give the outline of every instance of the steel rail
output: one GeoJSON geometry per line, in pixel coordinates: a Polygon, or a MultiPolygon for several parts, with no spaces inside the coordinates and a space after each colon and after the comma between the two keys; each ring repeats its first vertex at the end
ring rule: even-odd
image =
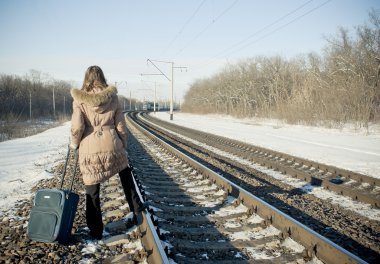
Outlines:
{"type": "Polygon", "coordinates": [[[149,264],[168,264],[170,263],[162,246],[159,238],[155,228],[151,220],[149,212],[144,212],[140,215],[143,217],[137,220],[142,223],[137,227],[142,235],[141,239],[144,246],[145,250],[148,254],[147,259],[149,264]]]}
{"type": "MultiPolygon", "coordinates": [[[[220,136],[212,135],[208,133],[168,123],[157,119],[148,115],[143,116],[148,120],[152,120],[162,122],[172,128],[179,129],[186,129],[196,133],[204,139],[212,137],[229,145],[234,145],[235,149],[231,148],[228,151],[239,156],[243,156],[247,159],[266,167],[310,183],[316,186],[321,186],[338,194],[350,197],[355,200],[370,204],[376,208],[380,208],[380,199],[374,195],[364,191],[354,189],[348,186],[345,186],[343,183],[351,179],[359,183],[367,183],[375,187],[375,186],[380,187],[380,179],[375,178],[365,175],[317,162],[312,161],[276,151],[263,148],[220,136]],[[301,166],[313,167],[326,173],[333,174],[330,176],[318,177],[307,171],[291,167],[275,160],[273,160],[274,158],[287,160],[297,163],[301,166]],[[347,179],[341,184],[334,183],[334,179],[338,177],[343,177],[347,179]],[[248,149],[250,151],[245,154],[241,154],[242,151],[247,152],[248,149]],[[240,150],[236,150],[237,146],[240,150]],[[258,152],[262,155],[257,155],[258,152]]],[[[217,143],[206,142],[211,146],[218,148],[217,143]]],[[[156,125],[153,121],[149,121],[154,125],[156,125]]]]}
{"type": "MultiPolygon", "coordinates": [[[[151,214],[144,209],[141,214],[137,215],[137,219],[139,224],[138,229],[141,235],[141,240],[145,250],[148,254],[147,259],[149,264],[168,264],[170,263],[156,231],[155,227],[151,219],[151,214]]],[[[144,201],[143,196],[142,196],[134,175],[132,170],[132,178],[136,188],[136,190],[141,201],[144,201]]]]}
{"type": "MultiPolygon", "coordinates": [[[[175,156],[183,160],[189,164],[195,169],[200,171],[214,183],[218,185],[227,192],[238,199],[253,212],[258,214],[265,219],[270,224],[282,231],[283,238],[289,237],[301,243],[306,249],[309,257],[315,256],[325,263],[367,263],[365,261],[324,237],[287,215],[267,203],[259,198],[251,194],[232,182],[224,178],[165,142],[154,135],[139,124],[138,129],[149,138],[169,151],[175,156]]],[[[137,125],[135,121],[128,117],[131,121],[137,125]]]]}

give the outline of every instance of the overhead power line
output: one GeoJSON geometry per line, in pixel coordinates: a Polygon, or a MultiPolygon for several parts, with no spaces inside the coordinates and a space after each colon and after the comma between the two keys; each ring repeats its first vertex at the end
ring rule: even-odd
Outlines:
{"type": "Polygon", "coordinates": [[[315,11],[328,3],[332,1],[333,0],[328,0],[326,1],[312,9],[301,15],[292,20],[285,24],[275,29],[261,37],[248,43],[239,49],[236,50],[227,54],[228,55],[232,54],[245,48],[273,34],[289,25],[302,18],[315,11]]]}
{"type": "Polygon", "coordinates": [[[320,8],[333,0],[328,0],[317,6],[311,9],[299,16],[295,18],[283,25],[276,28],[270,32],[266,34],[261,37],[251,41],[247,43],[246,42],[253,37],[281,21],[293,14],[313,1],[314,0],[310,0],[288,13],[271,23],[259,30],[252,34],[248,37],[243,40],[238,42],[226,49],[219,53],[206,63],[200,63],[198,69],[203,66],[207,66],[213,62],[219,57],[223,55],[226,56],[230,55],[248,47],[249,46],[275,33],[289,25],[304,17],[320,8]],[[246,43],[246,44],[237,49],[233,49],[243,44],[246,43]],[[228,52],[226,51],[232,50],[232,51],[228,52]]]}
{"type": "Polygon", "coordinates": [[[169,44],[164,50],[161,54],[161,55],[165,53],[173,44],[182,33],[187,26],[193,19],[203,5],[206,1],[207,0],[203,0],[194,12],[190,17],[184,24],[177,34],[174,37],[169,44]]]}
{"type": "Polygon", "coordinates": [[[227,51],[232,49],[244,43],[255,36],[264,31],[283,20],[296,12],[312,2],[315,0],[310,0],[290,12],[284,15],[273,22],[267,25],[250,35],[244,39],[234,44],[228,48],[225,49],[215,56],[219,56],[223,54],[227,51]]]}
{"type": "Polygon", "coordinates": [[[214,19],[201,31],[192,39],[183,46],[174,56],[175,57],[176,57],[181,53],[193,42],[197,39],[210,27],[224,15],[240,0],[235,0],[234,2],[223,11],[214,19]]]}

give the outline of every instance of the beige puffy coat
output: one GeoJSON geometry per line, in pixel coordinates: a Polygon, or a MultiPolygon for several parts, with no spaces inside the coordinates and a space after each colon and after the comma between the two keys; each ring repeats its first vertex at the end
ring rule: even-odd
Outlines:
{"type": "Polygon", "coordinates": [[[71,94],[73,98],[73,108],[71,134],[71,143],[79,146],[79,164],[83,179],[85,185],[93,185],[104,181],[128,166],[128,160],[126,151],[127,141],[127,137],[126,122],[118,101],[117,90],[115,87],[109,86],[107,88],[97,93],[89,93],[82,90],[72,89],[71,94]]]}

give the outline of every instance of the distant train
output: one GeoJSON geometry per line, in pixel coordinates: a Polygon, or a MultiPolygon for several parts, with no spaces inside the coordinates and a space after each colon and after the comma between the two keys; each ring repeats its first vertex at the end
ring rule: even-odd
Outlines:
{"type": "Polygon", "coordinates": [[[143,105],[143,110],[146,111],[154,111],[154,110],[158,111],[159,107],[158,108],[158,103],[156,103],[155,108],[157,109],[154,109],[154,102],[144,102],[143,105]]]}
{"type": "MultiPolygon", "coordinates": [[[[155,110],[154,107],[154,102],[150,102],[146,101],[148,102],[144,102],[142,106],[142,110],[147,111],[169,111],[170,109],[170,104],[168,103],[164,103],[156,102],[155,106],[155,110]]],[[[173,109],[174,110],[178,110],[179,108],[177,104],[174,104],[173,109]]]]}

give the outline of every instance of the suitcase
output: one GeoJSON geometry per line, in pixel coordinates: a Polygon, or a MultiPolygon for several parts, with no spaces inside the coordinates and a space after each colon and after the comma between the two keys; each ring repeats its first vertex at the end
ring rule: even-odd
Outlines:
{"type": "Polygon", "coordinates": [[[71,232],[77,207],[79,200],[79,195],[73,192],[72,189],[75,177],[78,160],[78,151],[75,149],[75,164],[71,181],[70,189],[66,190],[62,189],[70,155],[70,147],[69,147],[65,164],[64,171],[62,175],[61,183],[59,189],[41,189],[37,191],[34,199],[34,203],[30,213],[29,221],[27,231],[28,237],[32,240],[43,242],[59,243],[64,244],[69,242],[71,236],[71,232]]]}

